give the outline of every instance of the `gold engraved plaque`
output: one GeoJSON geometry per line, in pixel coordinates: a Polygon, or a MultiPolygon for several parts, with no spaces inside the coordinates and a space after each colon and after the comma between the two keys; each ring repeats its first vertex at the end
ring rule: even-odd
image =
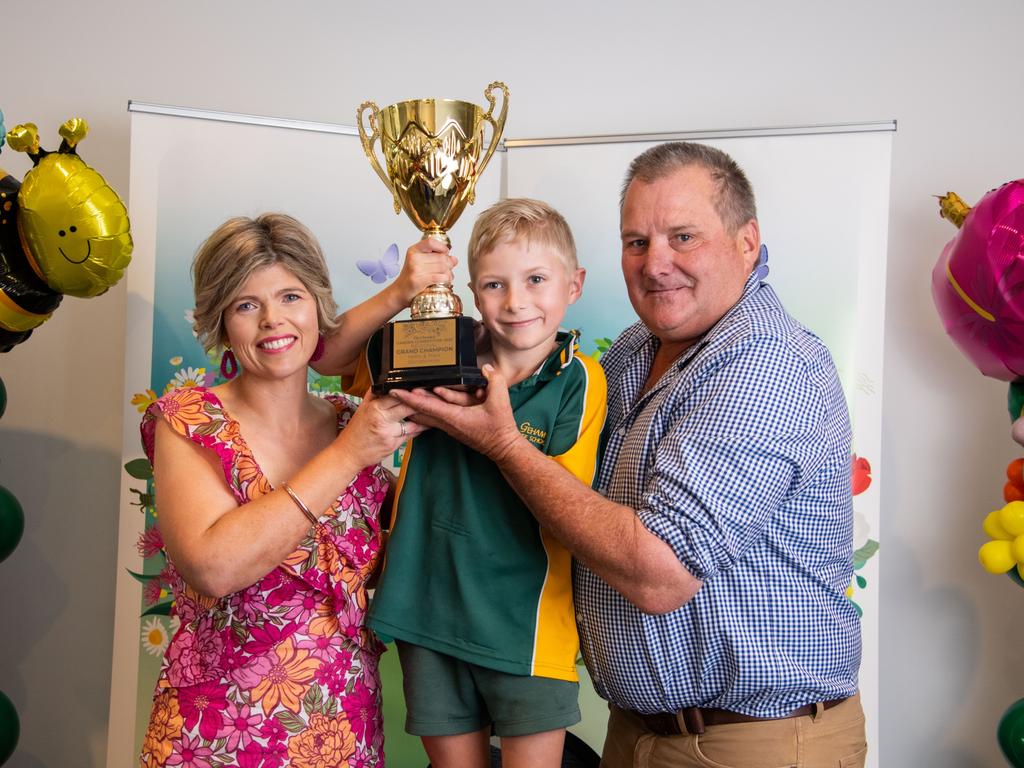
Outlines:
{"type": "Polygon", "coordinates": [[[455,318],[439,318],[424,320],[394,322],[393,328],[393,343],[392,354],[393,366],[397,368],[415,368],[456,365],[457,360],[456,337],[456,326],[455,318]]]}

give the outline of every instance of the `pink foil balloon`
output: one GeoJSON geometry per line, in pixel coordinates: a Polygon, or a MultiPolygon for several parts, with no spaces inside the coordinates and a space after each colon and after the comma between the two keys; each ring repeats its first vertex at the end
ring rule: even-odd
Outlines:
{"type": "Polygon", "coordinates": [[[989,192],[971,209],[958,233],[945,247],[932,272],[932,291],[935,304],[948,334],[964,354],[987,376],[1009,381],[1024,377],[1024,180],[1015,180],[989,192]]]}

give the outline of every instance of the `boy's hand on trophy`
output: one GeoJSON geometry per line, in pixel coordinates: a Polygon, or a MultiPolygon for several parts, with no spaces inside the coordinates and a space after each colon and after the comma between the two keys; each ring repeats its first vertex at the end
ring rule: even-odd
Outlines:
{"type": "Polygon", "coordinates": [[[431,238],[424,238],[408,248],[403,266],[394,284],[405,305],[409,305],[414,297],[430,285],[436,284],[453,283],[454,279],[453,270],[458,260],[450,254],[449,247],[441,241],[431,238]]]}

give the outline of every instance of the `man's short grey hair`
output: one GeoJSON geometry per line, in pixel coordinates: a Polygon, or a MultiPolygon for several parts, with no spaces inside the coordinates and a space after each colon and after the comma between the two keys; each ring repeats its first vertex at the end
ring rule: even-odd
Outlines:
{"type": "Polygon", "coordinates": [[[683,167],[694,166],[705,168],[710,174],[717,186],[717,194],[714,204],[718,214],[729,233],[733,234],[749,221],[757,218],[755,198],[750,182],[742,169],[727,153],[706,145],[690,142],[669,142],[652,147],[635,158],[630,165],[621,189],[620,206],[621,211],[629,185],[635,180],[645,183],[651,183],[667,176],[683,167]]]}

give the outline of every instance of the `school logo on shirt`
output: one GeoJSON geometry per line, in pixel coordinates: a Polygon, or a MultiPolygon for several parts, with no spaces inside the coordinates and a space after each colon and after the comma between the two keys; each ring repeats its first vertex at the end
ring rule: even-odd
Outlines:
{"type": "Polygon", "coordinates": [[[535,444],[542,446],[546,443],[547,435],[547,431],[533,426],[528,420],[519,425],[520,432],[526,439],[535,444]]]}

